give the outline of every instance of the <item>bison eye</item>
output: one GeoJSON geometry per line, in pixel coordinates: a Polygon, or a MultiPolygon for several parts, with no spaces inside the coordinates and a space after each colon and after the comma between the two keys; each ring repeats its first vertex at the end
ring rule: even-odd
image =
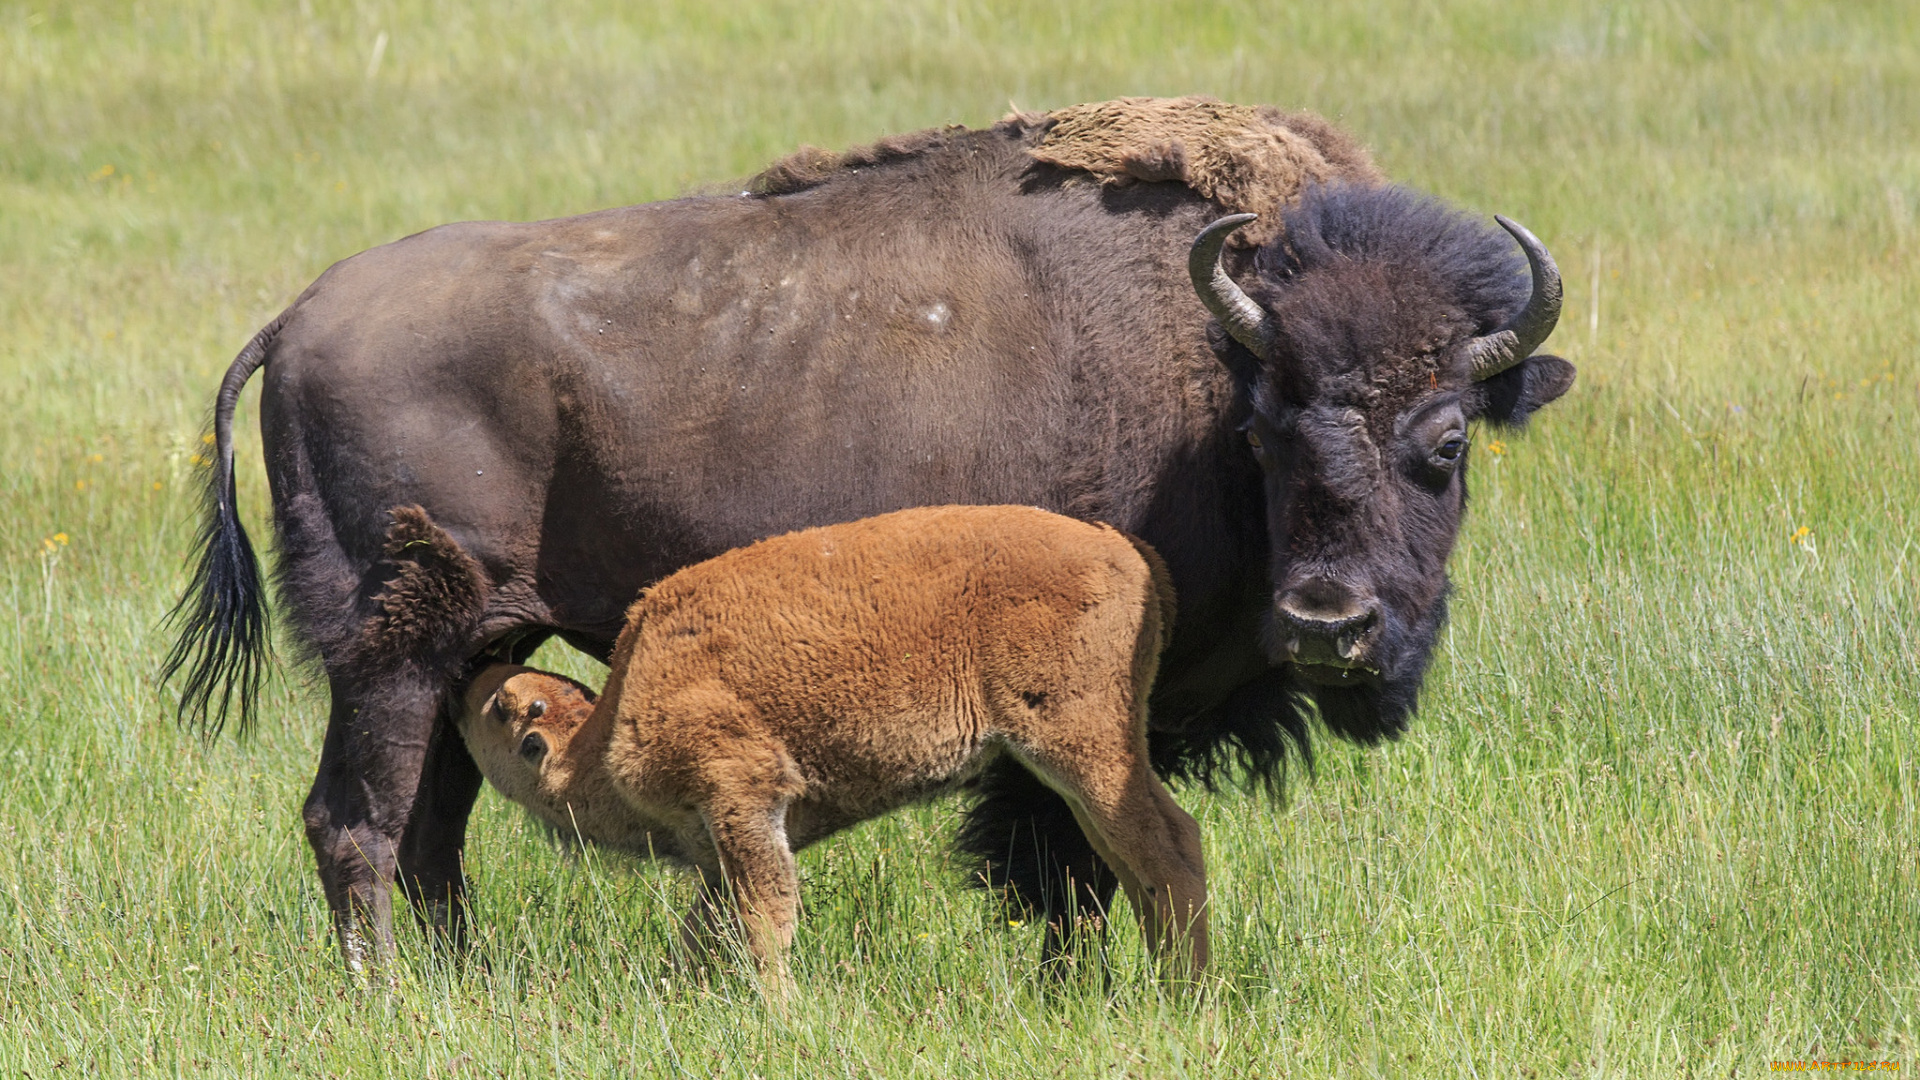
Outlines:
{"type": "Polygon", "coordinates": [[[521,757],[531,762],[536,762],[546,754],[548,748],[545,740],[539,733],[529,733],[520,744],[518,752],[521,757]]]}
{"type": "Polygon", "coordinates": [[[1249,429],[1245,432],[1248,443],[1256,450],[1263,449],[1263,444],[1257,432],[1249,429]]]}
{"type": "Polygon", "coordinates": [[[537,719],[543,716],[547,708],[547,704],[544,700],[536,699],[527,706],[527,714],[529,718],[537,719]]]}
{"type": "Polygon", "coordinates": [[[1446,465],[1450,465],[1458,461],[1466,449],[1467,445],[1466,441],[1463,437],[1456,435],[1448,438],[1435,449],[1434,456],[1436,462],[1446,465]]]}

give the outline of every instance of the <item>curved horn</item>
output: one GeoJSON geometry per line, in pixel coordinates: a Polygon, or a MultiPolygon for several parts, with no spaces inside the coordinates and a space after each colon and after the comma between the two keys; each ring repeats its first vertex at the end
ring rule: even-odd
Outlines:
{"type": "Polygon", "coordinates": [[[1553,332],[1561,310],[1563,293],[1561,279],[1554,260],[1538,239],[1524,227],[1503,216],[1496,215],[1495,221],[1514,237],[1525,253],[1531,270],[1532,288],[1529,299],[1520,311],[1502,327],[1490,334],[1473,339],[1468,345],[1473,381],[1480,381],[1498,375],[1525,360],[1553,332]]]}
{"type": "Polygon", "coordinates": [[[1248,213],[1228,216],[1213,222],[1196,237],[1190,250],[1189,271],[1196,292],[1203,303],[1229,334],[1263,361],[1273,359],[1278,329],[1272,317],[1238,287],[1220,264],[1221,250],[1229,235],[1258,216],[1248,213]]]}

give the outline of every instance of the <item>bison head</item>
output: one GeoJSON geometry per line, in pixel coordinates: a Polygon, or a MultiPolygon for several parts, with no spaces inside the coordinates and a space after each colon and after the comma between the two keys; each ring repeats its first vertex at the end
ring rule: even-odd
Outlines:
{"type": "Polygon", "coordinates": [[[1470,434],[1474,421],[1513,427],[1571,387],[1575,369],[1559,357],[1530,355],[1554,328],[1562,297],[1558,272],[1544,247],[1521,226],[1499,218],[1505,234],[1402,188],[1315,189],[1286,215],[1284,234],[1255,253],[1250,287],[1243,293],[1220,265],[1221,244],[1253,215],[1229,216],[1206,229],[1193,245],[1190,266],[1199,295],[1218,320],[1213,346],[1237,384],[1241,434],[1263,473],[1273,584],[1265,649],[1333,732],[1364,743],[1396,735],[1405,727],[1446,611],[1446,563],[1465,510],[1470,434]]]}
{"type": "Polygon", "coordinates": [[[507,797],[564,826],[569,819],[563,811],[575,782],[574,774],[582,765],[569,752],[574,738],[594,709],[594,694],[583,685],[563,677],[515,665],[499,664],[484,669],[470,683],[457,724],[472,756],[486,778],[507,797]]]}

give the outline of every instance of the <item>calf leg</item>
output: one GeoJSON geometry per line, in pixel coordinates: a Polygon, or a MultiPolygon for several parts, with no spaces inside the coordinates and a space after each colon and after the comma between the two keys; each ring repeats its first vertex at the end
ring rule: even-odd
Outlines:
{"type": "Polygon", "coordinates": [[[1143,934],[1169,976],[1180,981],[1198,978],[1209,958],[1204,859],[1197,822],[1174,802],[1148,764],[1144,741],[1130,735],[1107,746],[1094,746],[1082,726],[1072,744],[1050,754],[1047,747],[1032,748],[1031,762],[1039,773],[1063,792],[1088,840],[1115,872],[1142,924],[1143,934]]]}
{"type": "Polygon", "coordinates": [[[1204,859],[1197,822],[1173,801],[1156,776],[1142,764],[1121,790],[1119,799],[1089,798],[1071,800],[1089,839],[1115,869],[1142,924],[1144,937],[1162,962],[1164,973],[1178,981],[1197,980],[1210,958],[1204,859]]]}
{"type": "Polygon", "coordinates": [[[792,984],[786,960],[798,915],[798,881],[793,856],[784,833],[784,801],[772,804],[741,802],[710,806],[704,813],[721,868],[732,895],[749,951],[769,992],[778,998],[786,995],[792,984]]]}
{"type": "MultiPolygon", "coordinates": [[[[329,677],[333,704],[319,768],[303,814],[346,964],[357,972],[391,954],[393,943],[390,894],[402,847],[418,799],[444,691],[436,679],[415,675],[374,681],[329,677]]],[[[449,899],[458,892],[458,848],[450,860],[427,854],[444,845],[449,830],[443,824],[418,831],[413,839],[414,864],[424,870],[431,882],[451,862],[452,874],[446,878],[449,899]]],[[[443,811],[455,789],[429,797],[432,805],[443,811]]]]}

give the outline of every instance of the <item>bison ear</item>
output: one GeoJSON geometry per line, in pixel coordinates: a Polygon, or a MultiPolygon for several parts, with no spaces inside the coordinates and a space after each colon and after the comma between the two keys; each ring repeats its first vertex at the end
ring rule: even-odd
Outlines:
{"type": "Polygon", "coordinates": [[[1474,411],[1476,416],[1496,425],[1517,428],[1523,426],[1534,411],[1562,396],[1574,384],[1576,367],[1560,357],[1549,355],[1535,355],[1505,371],[1477,384],[1480,407],[1474,411]]]}

